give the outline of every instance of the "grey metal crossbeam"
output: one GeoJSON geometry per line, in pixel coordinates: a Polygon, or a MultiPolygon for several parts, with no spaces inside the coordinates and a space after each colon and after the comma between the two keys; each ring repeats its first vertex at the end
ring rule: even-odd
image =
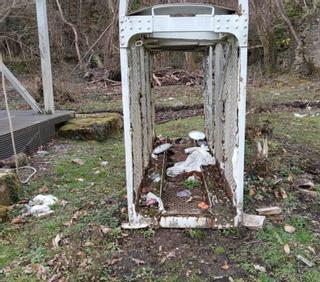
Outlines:
{"type": "Polygon", "coordinates": [[[5,63],[0,62],[0,71],[3,72],[3,73],[5,77],[11,84],[16,90],[24,99],[30,106],[33,110],[39,113],[41,113],[43,112],[37,103],[31,95],[26,89],[14,75],[4,64],[5,63]]]}

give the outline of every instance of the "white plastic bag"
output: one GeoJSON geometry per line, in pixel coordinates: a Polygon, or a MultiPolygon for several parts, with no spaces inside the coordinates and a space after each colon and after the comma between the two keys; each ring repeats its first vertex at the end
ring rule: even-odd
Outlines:
{"type": "Polygon", "coordinates": [[[167,169],[167,176],[172,177],[174,177],[180,174],[187,172],[198,171],[200,172],[202,166],[213,165],[215,165],[215,159],[211,154],[204,150],[200,148],[201,149],[193,151],[190,155],[189,155],[185,161],[179,162],[174,165],[174,166],[167,169]]]}

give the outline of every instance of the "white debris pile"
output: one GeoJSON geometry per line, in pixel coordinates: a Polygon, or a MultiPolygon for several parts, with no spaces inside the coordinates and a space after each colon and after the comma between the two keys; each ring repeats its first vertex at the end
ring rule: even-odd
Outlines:
{"type": "Polygon", "coordinates": [[[55,196],[51,195],[40,195],[42,194],[35,196],[32,200],[31,199],[26,207],[27,209],[29,214],[34,216],[39,217],[45,216],[53,213],[54,211],[50,207],[55,204],[59,201],[58,200],[55,196]]]}
{"type": "Polygon", "coordinates": [[[172,147],[172,144],[168,143],[164,143],[164,144],[157,146],[159,147],[154,148],[153,152],[152,153],[152,158],[157,159],[157,157],[158,155],[163,153],[167,151],[168,149],[172,147]]]}
{"type": "Polygon", "coordinates": [[[201,172],[201,168],[202,166],[215,165],[215,158],[208,152],[204,149],[200,148],[199,149],[194,151],[189,155],[185,161],[179,162],[174,165],[174,166],[167,169],[167,176],[171,177],[175,177],[183,173],[188,172],[196,171],[201,172]]]}

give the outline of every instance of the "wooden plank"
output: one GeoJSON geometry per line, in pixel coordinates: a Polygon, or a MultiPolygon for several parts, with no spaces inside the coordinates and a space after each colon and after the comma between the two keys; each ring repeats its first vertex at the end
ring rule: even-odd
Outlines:
{"type": "Polygon", "coordinates": [[[37,19],[39,40],[39,44],[41,60],[42,78],[45,109],[45,113],[54,113],[54,102],[53,93],[52,72],[50,52],[49,37],[48,29],[47,10],[46,0],[36,0],[37,19]]]}

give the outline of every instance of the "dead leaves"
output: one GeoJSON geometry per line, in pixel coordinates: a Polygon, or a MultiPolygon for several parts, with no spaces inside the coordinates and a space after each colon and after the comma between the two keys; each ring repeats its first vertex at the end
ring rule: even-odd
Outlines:
{"type": "Polygon", "coordinates": [[[84,161],[78,158],[75,158],[74,160],[73,158],[71,162],[80,166],[84,165],[84,161]]]}
{"type": "Polygon", "coordinates": [[[296,228],[290,225],[286,224],[285,223],[284,229],[286,232],[291,234],[295,232],[296,230],[296,228]]]}
{"type": "Polygon", "coordinates": [[[22,224],[23,223],[23,219],[22,216],[18,216],[14,218],[11,220],[12,225],[13,224],[22,224]]]}
{"type": "Polygon", "coordinates": [[[136,258],[130,257],[131,260],[139,266],[140,265],[144,265],[145,263],[145,261],[141,260],[136,258]]]}
{"type": "Polygon", "coordinates": [[[209,205],[208,204],[204,202],[200,202],[198,205],[198,208],[203,209],[204,209],[204,210],[209,208],[209,205]]]}
{"type": "Polygon", "coordinates": [[[288,255],[290,254],[290,248],[288,244],[285,244],[283,248],[285,253],[288,255]]]}
{"type": "Polygon", "coordinates": [[[58,249],[59,248],[59,244],[61,240],[63,235],[61,234],[63,233],[60,233],[56,235],[54,239],[52,239],[52,245],[54,250],[58,249]]]}
{"type": "Polygon", "coordinates": [[[225,260],[223,266],[221,268],[224,270],[228,270],[230,267],[227,260],[225,260]]]}
{"type": "Polygon", "coordinates": [[[70,221],[64,223],[63,225],[67,227],[69,227],[76,223],[76,222],[78,219],[79,218],[87,215],[87,212],[83,210],[78,210],[80,211],[76,211],[70,220],[70,221]]]}

